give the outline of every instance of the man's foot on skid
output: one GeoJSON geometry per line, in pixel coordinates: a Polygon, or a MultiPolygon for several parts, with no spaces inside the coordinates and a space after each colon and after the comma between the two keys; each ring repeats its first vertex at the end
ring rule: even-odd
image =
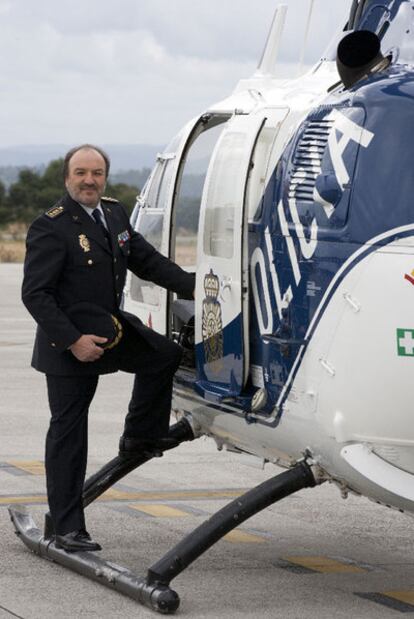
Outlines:
{"type": "Polygon", "coordinates": [[[62,549],[67,552],[90,551],[98,551],[102,549],[100,545],[92,540],[88,532],[84,529],[76,530],[63,535],[55,535],[55,544],[56,548],[62,549]]]}
{"type": "Polygon", "coordinates": [[[167,449],[171,449],[179,445],[179,441],[168,437],[152,439],[151,438],[143,439],[132,437],[121,436],[119,444],[119,456],[125,458],[139,455],[143,455],[150,458],[155,457],[160,457],[163,455],[163,451],[167,449]]]}

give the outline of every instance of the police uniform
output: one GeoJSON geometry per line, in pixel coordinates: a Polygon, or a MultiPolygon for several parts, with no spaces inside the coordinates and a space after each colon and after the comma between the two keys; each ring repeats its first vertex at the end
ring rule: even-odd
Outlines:
{"type": "MultiPolygon", "coordinates": [[[[179,346],[148,328],[135,316],[121,310],[119,306],[128,268],[140,278],[151,281],[188,299],[192,298],[194,287],[194,274],[189,274],[155,250],[142,236],[131,228],[127,214],[120,203],[112,199],[100,198],[105,217],[107,232],[92,219],[82,206],[66,195],[60,202],[35,220],[28,231],[22,298],[25,305],[38,324],[31,366],[46,374],[51,415],[51,421],[46,440],[46,466],[49,506],[56,533],[63,535],[70,531],[85,528],[82,503],[82,491],[87,461],[87,413],[96,389],[99,375],[122,370],[135,373],[134,387],[125,422],[124,436],[156,439],[167,435],[171,403],[172,379],[181,359],[181,350],[179,346]],[[81,303],[91,303],[113,315],[122,325],[122,339],[95,362],[81,362],[67,349],[82,336],[82,331],[70,318],[72,306],[81,303]]],[[[87,331],[97,336],[100,332],[87,331]]]]}

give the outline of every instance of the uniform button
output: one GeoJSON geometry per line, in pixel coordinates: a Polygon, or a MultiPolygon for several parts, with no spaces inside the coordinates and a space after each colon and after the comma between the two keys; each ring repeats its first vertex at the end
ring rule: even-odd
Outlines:
{"type": "Polygon", "coordinates": [[[116,257],[115,259],[114,257],[114,263],[118,262],[117,261],[116,257]]]}
{"type": "Polygon", "coordinates": [[[93,262],[90,258],[88,261],[88,265],[92,265],[93,263],[93,262]]]}
{"type": "Polygon", "coordinates": [[[52,347],[56,347],[56,345],[53,341],[51,344],[52,347]]]}
{"type": "Polygon", "coordinates": [[[119,277],[117,274],[115,278],[117,281],[119,278],[119,277]]]}

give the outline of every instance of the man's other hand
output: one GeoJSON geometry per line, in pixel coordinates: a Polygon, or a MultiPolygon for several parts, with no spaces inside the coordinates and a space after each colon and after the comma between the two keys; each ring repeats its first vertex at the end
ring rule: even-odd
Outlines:
{"type": "Polygon", "coordinates": [[[104,353],[104,349],[96,344],[103,344],[107,342],[107,338],[102,337],[91,334],[82,335],[74,344],[72,344],[69,348],[73,355],[81,362],[92,362],[98,360],[104,353]]]}

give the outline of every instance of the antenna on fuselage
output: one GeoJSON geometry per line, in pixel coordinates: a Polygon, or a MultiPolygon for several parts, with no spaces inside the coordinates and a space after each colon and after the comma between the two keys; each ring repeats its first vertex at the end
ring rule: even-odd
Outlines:
{"type": "Polygon", "coordinates": [[[286,18],[287,9],[287,5],[283,4],[277,6],[269,32],[262,56],[254,76],[274,75],[274,70],[280,46],[281,40],[286,18]]]}
{"type": "Polygon", "coordinates": [[[314,0],[311,0],[310,3],[307,20],[303,45],[300,59],[299,64],[299,70],[298,72],[300,73],[303,65],[309,36],[310,28],[310,26],[312,18],[314,6],[314,0]]]}

